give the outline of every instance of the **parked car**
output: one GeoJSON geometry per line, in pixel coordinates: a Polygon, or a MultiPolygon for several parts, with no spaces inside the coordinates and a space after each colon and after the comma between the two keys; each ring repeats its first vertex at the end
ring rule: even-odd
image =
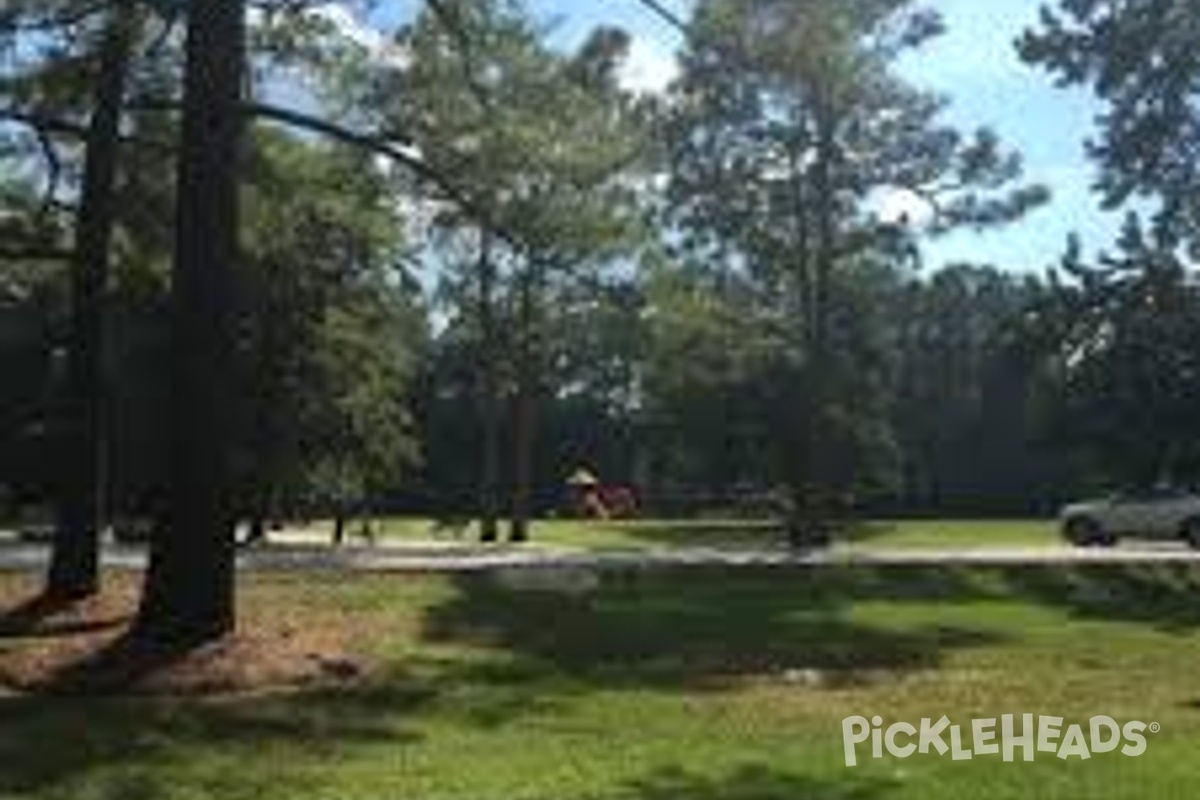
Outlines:
{"type": "Polygon", "coordinates": [[[1122,492],[1100,499],[1071,504],[1062,509],[1060,519],[1063,536],[1075,545],[1111,546],[1123,537],[1166,540],[1181,539],[1194,548],[1200,548],[1200,492],[1171,487],[1157,487],[1149,490],[1122,492]]]}

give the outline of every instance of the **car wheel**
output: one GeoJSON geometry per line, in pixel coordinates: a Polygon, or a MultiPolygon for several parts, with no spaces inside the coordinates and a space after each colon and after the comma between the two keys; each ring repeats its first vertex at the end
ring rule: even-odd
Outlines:
{"type": "Polygon", "coordinates": [[[1064,527],[1064,536],[1068,541],[1077,546],[1110,546],[1115,544],[1115,538],[1105,533],[1099,524],[1093,519],[1081,517],[1068,520],[1064,527]]]}
{"type": "Polygon", "coordinates": [[[1200,517],[1189,519],[1184,523],[1182,532],[1184,539],[1191,548],[1196,549],[1200,549],[1200,517]]]}

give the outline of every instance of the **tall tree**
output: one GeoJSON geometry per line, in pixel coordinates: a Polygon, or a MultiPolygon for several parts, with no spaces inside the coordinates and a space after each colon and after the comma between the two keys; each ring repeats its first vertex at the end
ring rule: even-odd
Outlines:
{"type": "Polygon", "coordinates": [[[502,441],[505,344],[503,299],[506,264],[511,262],[511,244],[500,230],[503,208],[523,159],[528,156],[517,136],[518,108],[514,86],[530,83],[538,43],[522,12],[508,3],[485,0],[444,0],[428,4],[413,25],[401,32],[400,39],[413,58],[403,76],[385,69],[374,84],[393,126],[406,131],[426,162],[447,176],[475,203],[475,212],[443,207],[432,217],[431,240],[438,258],[448,266],[443,295],[451,301],[450,311],[473,331],[475,367],[472,381],[478,419],[477,511],[483,541],[499,539],[499,518],[502,508],[502,441]]]}
{"type": "Polygon", "coordinates": [[[1003,152],[995,135],[984,129],[969,137],[939,121],[947,101],[909,85],[895,70],[896,59],[942,32],[941,18],[907,0],[766,0],[705,0],[698,5],[684,62],[684,75],[675,92],[671,140],[674,166],[671,191],[676,223],[686,232],[692,253],[752,278],[779,346],[777,393],[770,410],[780,479],[792,490],[797,524],[822,514],[820,498],[852,489],[873,424],[864,413],[862,345],[844,323],[857,321],[846,300],[856,273],[879,256],[902,263],[917,234],[1008,222],[1045,199],[1038,187],[1013,187],[1022,172],[1019,157],[1003,152]],[[904,192],[929,219],[881,219],[871,212],[871,200],[880,192],[904,192]]]}
{"type": "Polygon", "coordinates": [[[113,235],[116,222],[116,182],[120,149],[122,112],[131,63],[138,13],[132,2],[121,0],[108,13],[95,62],[94,97],[85,139],[85,158],[76,225],[71,292],[71,328],[68,344],[69,446],[63,450],[64,457],[59,516],[48,579],[47,594],[71,599],[89,596],[97,590],[99,534],[104,520],[105,469],[105,297],[108,289],[113,235]]]}
{"type": "Polygon", "coordinates": [[[234,525],[228,485],[230,449],[230,408],[224,380],[231,362],[232,277],[238,253],[239,191],[243,115],[241,105],[245,63],[246,5],[244,0],[194,0],[187,6],[187,44],[179,159],[173,283],[173,367],[170,424],[171,445],[169,522],[152,544],[151,559],[138,620],[138,631],[156,639],[188,643],[221,636],[235,625],[234,525]]]}
{"type": "Polygon", "coordinates": [[[534,503],[534,451],[538,399],[546,394],[544,322],[546,292],[588,263],[603,263],[628,243],[634,215],[623,179],[643,148],[637,110],[616,86],[613,66],[627,53],[628,37],[602,31],[572,58],[548,50],[523,8],[495,0],[438,0],[402,36],[412,63],[405,72],[385,71],[374,106],[385,109],[395,129],[405,130],[428,164],[451,179],[473,203],[472,214],[441,214],[439,225],[464,229],[481,242],[472,265],[470,308],[464,308],[480,337],[477,372],[481,398],[483,490],[481,500],[485,537],[495,536],[499,368],[502,362],[512,376],[511,539],[525,540],[534,503]],[[507,287],[512,336],[497,336],[498,307],[507,287]]]}
{"type": "Polygon", "coordinates": [[[302,140],[268,128],[252,135],[245,170],[243,228],[246,240],[237,282],[236,366],[229,387],[236,387],[235,483],[239,513],[251,521],[253,539],[264,536],[267,517],[320,500],[322,510],[353,507],[367,499],[365,492],[396,489],[415,459],[407,398],[424,334],[422,308],[413,301],[411,283],[399,265],[403,241],[390,180],[368,155],[349,148],[302,140]]]}
{"type": "Polygon", "coordinates": [[[1145,486],[1160,480],[1194,481],[1200,474],[1200,428],[1194,411],[1200,399],[1200,294],[1194,272],[1165,233],[1148,230],[1137,216],[1130,216],[1113,252],[1100,257],[1098,265],[1085,264],[1075,248],[1064,258],[1061,276],[1047,286],[1029,314],[1027,335],[1040,342],[1041,352],[1053,369],[1051,430],[1059,443],[1084,456],[1088,477],[1105,482],[1145,486]]]}
{"type": "Polygon", "coordinates": [[[1200,162],[1195,155],[1200,142],[1200,54],[1195,46],[1200,34],[1200,9],[1190,0],[1063,0],[1043,7],[1039,27],[1025,33],[1018,45],[1023,59],[1048,70],[1060,84],[1088,86],[1104,104],[1105,112],[1098,118],[1099,136],[1086,147],[1099,168],[1098,188],[1107,206],[1117,208],[1136,197],[1158,200],[1155,224],[1161,236],[1191,245],[1193,253],[1200,252],[1200,162]]]}
{"type": "Polygon", "coordinates": [[[45,202],[35,219],[70,216],[74,242],[67,255],[71,265],[67,318],[61,344],[66,356],[66,368],[53,421],[57,479],[54,492],[58,515],[46,591],[53,597],[71,599],[91,594],[97,587],[98,535],[103,523],[105,480],[106,307],[119,205],[116,193],[122,147],[123,100],[132,75],[133,50],[145,15],[134,2],[115,0],[96,4],[8,2],[0,10],[0,34],[8,46],[2,85],[3,116],[36,132],[48,171],[45,202]],[[59,193],[59,183],[70,187],[59,193]]]}
{"type": "Polygon", "coordinates": [[[649,110],[624,93],[616,82],[617,68],[628,54],[629,36],[618,30],[600,28],[569,59],[551,59],[542,85],[532,87],[528,114],[549,106],[557,111],[526,136],[525,146],[537,157],[526,170],[508,213],[515,214],[509,225],[520,239],[523,263],[517,277],[515,388],[513,426],[514,466],[510,540],[526,541],[535,510],[536,444],[538,403],[561,389],[548,384],[548,364],[556,349],[548,339],[548,292],[571,287],[593,269],[611,265],[636,251],[644,236],[635,177],[646,179],[649,110]]]}
{"type": "Polygon", "coordinates": [[[1137,201],[1151,219],[1130,215],[1114,250],[1088,266],[1075,246],[1064,259],[1064,275],[1047,289],[1038,337],[1052,354],[1060,400],[1059,430],[1091,457],[1092,472],[1107,479],[1143,482],[1161,478],[1192,478],[1196,473],[1194,413],[1183,410],[1195,404],[1195,345],[1200,317],[1195,258],[1200,251],[1200,160],[1200,56],[1195,45],[1200,32],[1200,9],[1185,0],[1066,0],[1043,7],[1040,23],[1017,43],[1024,59],[1049,71],[1060,84],[1088,86],[1106,109],[1097,119],[1098,136],[1085,146],[1098,171],[1097,189],[1106,207],[1116,209],[1137,201]]]}
{"type": "Polygon", "coordinates": [[[1052,490],[1050,478],[1056,467],[1051,448],[1039,449],[1029,412],[1037,360],[1031,357],[1016,334],[1027,309],[1040,292],[1041,282],[992,267],[954,265],[931,275],[916,276],[899,281],[892,295],[888,325],[894,345],[895,375],[889,391],[900,459],[896,497],[904,510],[972,513],[1033,512],[1052,490]]]}

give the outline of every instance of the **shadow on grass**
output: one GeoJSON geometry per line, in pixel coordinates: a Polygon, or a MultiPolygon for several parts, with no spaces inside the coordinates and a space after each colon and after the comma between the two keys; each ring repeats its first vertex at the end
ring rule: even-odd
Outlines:
{"type": "Polygon", "coordinates": [[[36,693],[47,695],[84,696],[120,693],[138,685],[142,681],[163,671],[182,661],[197,651],[198,647],[188,644],[175,644],[155,641],[128,630],[95,652],[86,652],[80,657],[50,672],[43,680],[32,687],[36,693]]]}
{"type": "Polygon", "coordinates": [[[1137,623],[1167,632],[1185,633],[1200,628],[1200,566],[1186,563],[1081,564],[990,567],[945,565],[890,567],[831,568],[821,577],[814,576],[813,586],[826,585],[856,601],[966,603],[979,600],[1009,601],[1062,609],[1077,619],[1137,623]]]}
{"type": "Polygon", "coordinates": [[[722,776],[714,777],[697,775],[679,768],[661,770],[634,782],[619,796],[633,800],[883,800],[895,787],[893,783],[877,780],[862,780],[830,781],[790,773],[767,765],[748,764],[722,776]]]}
{"type": "MultiPolygon", "coordinates": [[[[59,700],[0,700],[0,715],[22,721],[18,727],[0,727],[0,795],[86,796],[154,800],[182,789],[187,796],[231,799],[333,794],[339,789],[338,760],[357,745],[386,742],[397,765],[403,762],[398,750],[423,740],[388,713],[407,708],[416,715],[428,698],[373,691],[326,696],[321,694],[188,707],[185,712],[176,703],[93,700],[80,705],[59,700]],[[271,762],[280,745],[289,746],[286,762],[271,762]]],[[[889,782],[851,775],[835,780],[800,774],[766,764],[749,763],[716,775],[679,766],[659,769],[626,782],[614,790],[585,795],[596,800],[885,800],[896,786],[889,782]]]]}
{"type": "Polygon", "coordinates": [[[580,591],[516,590],[494,576],[459,577],[457,594],[426,614],[424,634],[431,642],[477,644],[500,649],[539,666],[546,672],[604,688],[647,687],[689,689],[719,687],[738,677],[815,672],[821,687],[851,685],[883,675],[936,668],[949,651],[997,644],[1020,634],[981,615],[979,623],[967,626],[930,622],[891,625],[882,614],[855,615],[855,606],[864,602],[962,605],[977,602],[1008,602],[1062,609],[1075,618],[1138,623],[1166,632],[1185,633],[1200,627],[1200,568],[1189,565],[1082,565],[1015,567],[844,567],[665,571],[652,574],[605,573],[594,586],[580,591]]]}
{"type": "Polygon", "coordinates": [[[401,748],[418,740],[420,736],[407,728],[408,717],[433,698],[426,687],[411,687],[399,681],[339,690],[321,690],[271,697],[244,697],[213,701],[160,698],[95,698],[44,696],[0,698],[0,797],[43,793],[75,797],[80,785],[88,785],[89,796],[158,798],[177,787],[185,769],[189,796],[234,797],[284,796],[320,784],[323,774],[300,769],[264,768],[247,761],[284,745],[292,757],[318,764],[355,745],[384,742],[401,748]],[[226,769],[194,768],[211,758],[225,758],[226,769]],[[244,763],[245,770],[228,767],[244,763]]]}
{"type": "MultiPolygon", "coordinates": [[[[854,609],[861,602],[963,603],[1002,600],[1061,608],[1078,617],[1139,622],[1183,631],[1200,623],[1200,570],[1185,565],[1095,566],[1060,568],[825,568],[614,573],[586,592],[517,591],[491,575],[457,579],[457,591],[427,608],[421,644],[407,641],[383,673],[369,681],[270,697],[245,696],[219,700],[28,697],[0,699],[0,797],[27,794],[82,796],[85,783],[93,796],[157,798],[184,779],[195,796],[243,797],[278,796],[337,788],[338,770],[319,771],[362,745],[385,745],[399,753],[445,723],[490,731],[593,691],[650,688],[687,691],[721,687],[734,678],[799,670],[821,674],[819,689],[892,673],[936,667],[953,650],[997,643],[1003,635],[985,627],[867,623],[854,609]],[[283,757],[284,767],[238,769],[248,759],[283,757]],[[453,644],[447,651],[427,645],[453,644]]],[[[830,800],[884,800],[893,787],[858,779],[828,782],[766,766],[748,765],[727,775],[668,770],[649,774],[623,787],[613,800],[789,800],[802,797],[830,800]]]]}
{"type": "Polygon", "coordinates": [[[0,611],[0,638],[23,638],[30,639],[64,637],[97,633],[118,628],[128,621],[128,617],[114,617],[102,619],[72,619],[68,614],[82,605],[82,601],[60,597],[50,594],[40,593],[8,609],[0,611]]]}
{"type": "Polygon", "coordinates": [[[514,591],[492,576],[459,578],[459,593],[447,603],[431,610],[426,620],[425,636],[435,642],[468,642],[502,648],[520,656],[531,658],[556,672],[606,686],[643,685],[690,688],[723,684],[724,679],[801,670],[819,671],[825,684],[852,683],[865,673],[909,671],[937,666],[944,650],[994,643],[998,636],[990,631],[939,625],[893,628],[856,622],[852,613],[857,582],[843,570],[730,572],[695,570],[653,575],[607,574],[592,592],[514,591]]]}
{"type": "Polygon", "coordinates": [[[735,520],[699,520],[692,522],[662,521],[636,521],[599,523],[610,530],[617,531],[629,538],[648,545],[670,547],[776,547],[786,544],[783,527],[779,522],[756,520],[735,520]]]}
{"type": "MultiPolygon", "coordinates": [[[[605,527],[641,544],[658,547],[678,547],[778,549],[788,547],[785,525],[780,520],[726,520],[699,520],[692,522],[664,521],[643,521],[599,523],[605,527]]],[[[896,532],[895,526],[887,523],[861,520],[850,522],[834,536],[837,541],[861,543],[883,538],[896,532]]]]}
{"type": "Polygon", "coordinates": [[[1083,565],[1068,567],[1008,568],[1001,570],[1005,592],[1023,600],[1066,609],[1071,615],[1079,618],[1142,623],[1166,632],[1187,633],[1200,627],[1200,568],[1190,564],[1131,564],[1127,565],[1083,565]]]}
{"type": "Polygon", "coordinates": [[[369,680],[309,687],[275,694],[247,694],[209,697],[153,694],[127,695],[113,693],[131,679],[130,668],[151,671],[167,666],[174,658],[172,652],[122,652],[120,642],[96,659],[79,662],[40,693],[0,698],[0,797],[31,795],[160,798],[186,781],[187,796],[233,798],[282,797],[338,787],[337,765],[341,758],[366,746],[386,745],[389,759],[426,740],[428,722],[434,717],[470,729],[495,730],[532,713],[547,712],[580,689],[562,686],[553,675],[527,662],[499,657],[440,657],[423,652],[389,662],[369,680]],[[265,765],[255,759],[285,752],[286,762],[265,765]]]}
{"type": "Polygon", "coordinates": [[[897,533],[899,529],[894,523],[871,520],[858,520],[849,525],[840,538],[847,543],[860,544],[888,537],[897,533]]]}
{"type": "Polygon", "coordinates": [[[856,600],[964,603],[980,600],[1008,601],[1061,609],[1077,619],[1137,623],[1166,632],[1187,633],[1200,627],[1200,566],[1186,563],[1132,564],[1085,564],[1057,565],[1053,564],[994,567],[940,565],[919,567],[884,567],[831,571],[825,577],[856,600]]]}

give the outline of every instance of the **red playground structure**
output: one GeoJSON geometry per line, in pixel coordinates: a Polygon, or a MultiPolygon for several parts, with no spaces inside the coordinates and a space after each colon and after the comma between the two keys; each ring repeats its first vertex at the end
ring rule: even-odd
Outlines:
{"type": "Polygon", "coordinates": [[[612,486],[604,485],[595,474],[584,468],[579,468],[568,478],[567,483],[572,510],[576,516],[581,518],[607,520],[632,518],[638,516],[638,506],[637,497],[632,487],[617,485],[612,486]]]}

